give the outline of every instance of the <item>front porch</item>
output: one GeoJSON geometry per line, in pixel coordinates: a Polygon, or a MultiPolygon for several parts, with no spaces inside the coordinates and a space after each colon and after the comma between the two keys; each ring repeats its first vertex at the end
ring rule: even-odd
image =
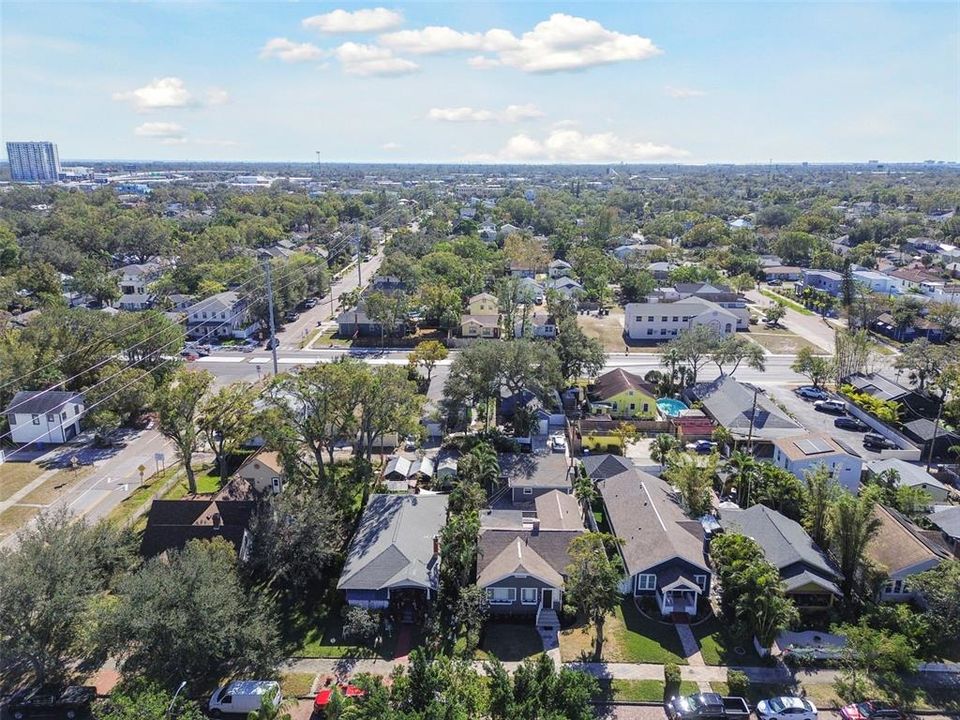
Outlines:
{"type": "Polygon", "coordinates": [[[685,615],[691,617],[696,615],[699,593],[688,589],[684,589],[666,590],[662,591],[659,588],[656,593],[657,600],[660,611],[663,616],[672,616],[676,614],[685,615]]]}

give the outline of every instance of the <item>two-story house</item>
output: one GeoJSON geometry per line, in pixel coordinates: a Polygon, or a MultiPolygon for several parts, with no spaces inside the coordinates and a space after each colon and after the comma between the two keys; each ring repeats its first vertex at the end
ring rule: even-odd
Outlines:
{"type": "Polygon", "coordinates": [[[625,308],[625,334],[630,340],[645,341],[667,341],[676,337],[682,332],[698,325],[706,326],[722,336],[734,334],[737,330],[739,321],[737,315],[715,303],[701,298],[691,297],[687,299],[664,303],[628,303],[625,308]]]}
{"type": "Polygon", "coordinates": [[[841,293],[842,289],[843,277],[841,273],[835,271],[825,270],[804,269],[802,272],[803,278],[802,277],[801,287],[808,287],[812,289],[822,291],[834,297],[838,297],[841,293]]]}
{"type": "Polygon", "coordinates": [[[84,411],[84,402],[82,394],[66,391],[21,391],[15,394],[10,404],[5,411],[10,428],[10,437],[13,443],[49,443],[58,444],[67,442],[80,433],[80,420],[84,411]]]}
{"type": "Polygon", "coordinates": [[[161,276],[161,267],[155,263],[145,263],[143,264],[131,264],[118,269],[115,273],[118,277],[121,294],[117,304],[120,309],[131,311],[144,310],[152,306],[154,299],[154,295],[149,286],[161,276]]]}
{"type": "Polygon", "coordinates": [[[820,466],[824,467],[841,486],[850,492],[856,493],[859,487],[863,464],[862,458],[853,454],[828,435],[808,433],[773,439],[774,450],[773,459],[774,464],[786,470],[802,481],[808,472],[813,472],[820,466]]]}
{"type": "Polygon", "coordinates": [[[500,337],[500,317],[498,300],[493,294],[483,292],[473,296],[468,301],[468,312],[461,317],[460,329],[462,338],[486,338],[491,339],[500,337]]]}
{"type": "Polygon", "coordinates": [[[604,414],[616,419],[633,419],[638,418],[653,419],[657,417],[656,390],[640,376],[626,371],[621,368],[617,368],[599,376],[593,384],[589,386],[587,393],[591,414],[604,414]]]}
{"type": "Polygon", "coordinates": [[[224,339],[228,338],[247,339],[254,335],[259,327],[259,322],[251,318],[247,301],[234,291],[224,291],[195,303],[186,309],[186,335],[193,339],[224,339]]]}

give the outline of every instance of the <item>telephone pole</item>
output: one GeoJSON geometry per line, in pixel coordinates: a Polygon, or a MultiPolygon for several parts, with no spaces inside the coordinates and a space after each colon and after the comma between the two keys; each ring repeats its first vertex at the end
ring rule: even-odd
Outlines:
{"type": "Polygon", "coordinates": [[[269,344],[271,348],[273,368],[274,376],[278,375],[277,342],[276,338],[272,281],[272,269],[269,258],[264,258],[263,263],[265,274],[268,305],[269,324],[270,334],[269,344]]]}
{"type": "Polygon", "coordinates": [[[358,280],[358,288],[362,288],[362,280],[361,257],[361,232],[358,226],[357,237],[357,258],[358,280]]]}

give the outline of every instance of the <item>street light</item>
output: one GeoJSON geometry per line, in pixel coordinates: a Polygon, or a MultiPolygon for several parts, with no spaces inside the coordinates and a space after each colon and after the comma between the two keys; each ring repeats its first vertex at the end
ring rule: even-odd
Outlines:
{"type": "Polygon", "coordinates": [[[167,710],[166,716],[168,720],[172,718],[172,714],[173,708],[179,694],[186,686],[187,682],[185,680],[181,682],[176,691],[167,710]]]}

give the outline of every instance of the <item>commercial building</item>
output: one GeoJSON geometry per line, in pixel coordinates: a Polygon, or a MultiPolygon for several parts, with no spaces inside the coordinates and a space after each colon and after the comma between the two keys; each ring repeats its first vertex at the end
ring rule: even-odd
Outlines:
{"type": "Polygon", "coordinates": [[[45,183],[58,182],[61,171],[61,167],[58,153],[57,144],[50,142],[7,142],[6,146],[10,167],[11,177],[14,182],[45,183]]]}

